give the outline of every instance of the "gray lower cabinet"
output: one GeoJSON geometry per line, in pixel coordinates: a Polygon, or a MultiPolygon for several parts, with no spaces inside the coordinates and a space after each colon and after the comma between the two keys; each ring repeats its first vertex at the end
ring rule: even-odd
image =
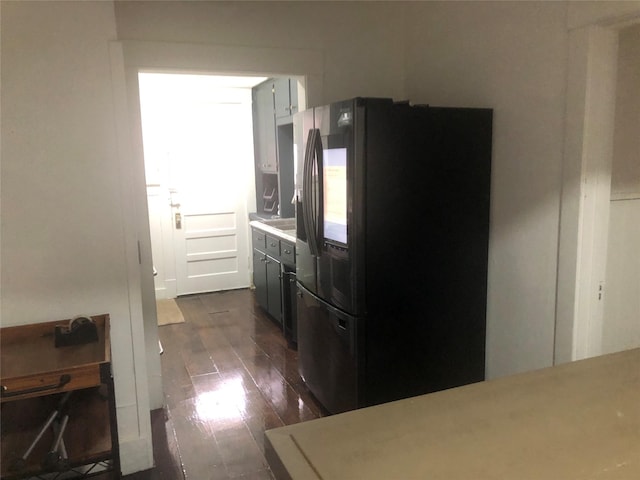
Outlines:
{"type": "Polygon", "coordinates": [[[282,305],[281,300],[282,296],[281,277],[281,266],[280,262],[267,255],[265,263],[266,265],[266,272],[268,304],[267,309],[270,315],[282,325],[282,305]]]}
{"type": "Polygon", "coordinates": [[[257,302],[267,313],[283,327],[283,332],[286,338],[293,344],[297,343],[296,332],[295,298],[294,294],[295,280],[295,245],[292,243],[256,228],[252,226],[253,252],[253,277],[257,302]]]}
{"type": "Polygon", "coordinates": [[[266,274],[266,254],[254,248],[253,251],[253,281],[255,288],[255,293],[257,302],[263,309],[268,311],[267,277],[266,274]]]}
{"type": "Polygon", "coordinates": [[[254,248],[253,251],[253,276],[255,289],[256,299],[259,305],[273,317],[278,323],[282,323],[281,286],[281,265],[279,261],[268,255],[264,252],[254,248]]]}
{"type": "Polygon", "coordinates": [[[285,240],[280,240],[280,257],[282,269],[282,321],[285,338],[290,342],[291,346],[297,346],[297,340],[296,283],[295,250],[295,245],[285,240]]]}

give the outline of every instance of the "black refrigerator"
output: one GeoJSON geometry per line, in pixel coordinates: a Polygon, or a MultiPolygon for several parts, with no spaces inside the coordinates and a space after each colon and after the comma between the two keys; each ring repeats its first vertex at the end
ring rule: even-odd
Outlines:
{"type": "Polygon", "coordinates": [[[357,98],[302,112],[294,116],[296,232],[297,324],[299,371],[309,390],[331,414],[484,380],[486,304],[492,134],[492,110],[476,108],[442,108],[374,98],[357,98]]]}

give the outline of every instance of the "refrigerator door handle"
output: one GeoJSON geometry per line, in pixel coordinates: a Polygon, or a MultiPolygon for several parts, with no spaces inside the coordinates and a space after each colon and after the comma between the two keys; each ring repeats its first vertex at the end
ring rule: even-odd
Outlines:
{"type": "Polygon", "coordinates": [[[305,207],[305,225],[311,255],[319,256],[319,245],[321,241],[322,230],[323,200],[323,170],[323,154],[321,137],[319,129],[312,129],[309,133],[307,144],[307,149],[305,155],[304,190],[303,206],[305,207]],[[313,179],[316,174],[317,178],[313,179]]]}
{"type": "Polygon", "coordinates": [[[323,164],[323,149],[320,129],[315,129],[314,146],[314,156],[317,172],[318,179],[316,184],[317,186],[317,195],[314,195],[314,199],[318,202],[314,209],[316,216],[314,222],[314,226],[315,246],[317,254],[315,255],[319,255],[319,245],[321,245],[323,239],[324,209],[324,187],[323,164]]]}
{"type": "Polygon", "coordinates": [[[314,256],[318,256],[319,252],[317,240],[317,207],[316,203],[317,197],[317,193],[318,179],[314,177],[316,173],[316,159],[315,152],[316,138],[318,133],[318,129],[313,129],[310,140],[310,167],[309,172],[310,192],[311,194],[309,199],[310,209],[310,223],[309,240],[311,252],[314,256]]]}
{"type": "Polygon", "coordinates": [[[315,134],[315,130],[311,129],[308,133],[307,143],[303,165],[303,198],[302,200],[304,227],[309,245],[310,253],[316,255],[314,248],[313,227],[312,193],[313,183],[313,170],[312,172],[313,163],[312,159],[315,134]]]}

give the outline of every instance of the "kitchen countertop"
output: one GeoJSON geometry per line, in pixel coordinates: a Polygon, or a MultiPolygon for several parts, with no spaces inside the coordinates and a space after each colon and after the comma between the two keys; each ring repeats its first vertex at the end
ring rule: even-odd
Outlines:
{"type": "MultiPolygon", "coordinates": [[[[294,244],[296,243],[296,234],[295,227],[291,228],[288,221],[285,225],[287,226],[280,228],[276,226],[267,224],[263,221],[257,220],[253,220],[249,222],[249,226],[257,228],[267,233],[294,244]]],[[[278,219],[281,220],[291,220],[291,222],[295,222],[295,219],[278,219]]]]}
{"type": "Polygon", "coordinates": [[[277,479],[368,479],[441,479],[445,480],[492,479],[640,479],[640,348],[626,351],[380,405],[270,430],[265,433],[267,456],[277,479]]]}

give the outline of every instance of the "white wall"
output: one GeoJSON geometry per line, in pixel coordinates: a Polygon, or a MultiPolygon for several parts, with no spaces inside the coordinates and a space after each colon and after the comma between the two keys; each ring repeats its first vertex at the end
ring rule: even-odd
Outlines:
{"type": "MultiPolygon", "coordinates": [[[[319,65],[315,68],[322,73],[322,94],[310,93],[310,106],[357,96],[388,96],[400,99],[404,97],[403,62],[404,37],[402,7],[393,3],[379,2],[366,3],[352,2],[116,2],[116,14],[119,40],[132,41],[165,42],[175,44],[211,45],[254,51],[261,48],[261,55],[255,59],[254,67],[267,74],[294,74],[299,72],[279,70],[291,51],[310,51],[317,55],[319,65]]],[[[233,68],[233,59],[221,57],[210,59],[214,66],[217,60],[222,68],[233,68]]],[[[241,59],[237,59],[235,68],[246,71],[241,59]]]]}
{"type": "Polygon", "coordinates": [[[117,36],[112,2],[1,2],[2,57],[2,155],[1,318],[2,326],[17,325],[70,318],[75,315],[110,313],[112,353],[119,433],[124,471],[150,466],[150,450],[146,449],[149,422],[144,362],[139,362],[142,339],[138,313],[131,308],[130,298],[140,286],[130,284],[128,269],[128,243],[125,233],[123,193],[116,135],[108,41],[117,36]]]}
{"type": "Polygon", "coordinates": [[[487,325],[487,375],[494,377],[551,365],[553,361],[556,264],[562,156],[567,41],[565,4],[558,2],[420,2],[410,5],[407,15],[407,94],[412,100],[436,105],[489,107],[494,109],[494,129],[487,325]]]}

